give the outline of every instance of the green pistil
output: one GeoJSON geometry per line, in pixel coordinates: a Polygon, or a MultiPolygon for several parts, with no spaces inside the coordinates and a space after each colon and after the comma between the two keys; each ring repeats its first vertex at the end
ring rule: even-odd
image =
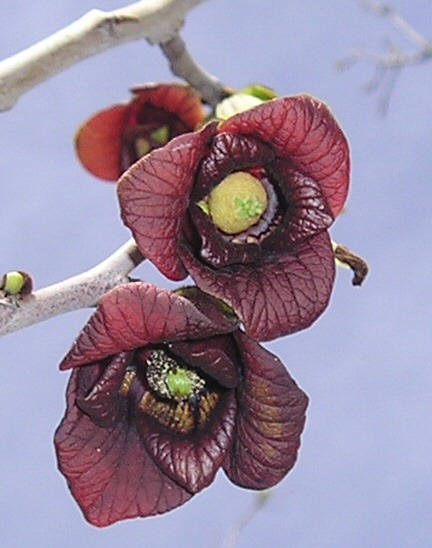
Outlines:
{"type": "Polygon", "coordinates": [[[211,217],[212,221],[217,228],[228,234],[239,234],[247,230],[258,222],[261,217],[266,210],[268,205],[268,200],[267,193],[264,186],[260,180],[249,173],[240,171],[230,174],[217,185],[206,199],[197,204],[202,210],[211,217]]]}
{"type": "Polygon", "coordinates": [[[135,140],[135,152],[138,158],[140,158],[144,156],[151,151],[152,148],[148,140],[143,137],[140,137],[135,140]]]}
{"type": "Polygon", "coordinates": [[[164,145],[168,142],[169,138],[169,127],[167,126],[163,126],[153,131],[150,135],[150,137],[160,145],[164,145]]]}
{"type": "Polygon", "coordinates": [[[264,204],[260,202],[257,198],[253,197],[249,197],[247,198],[235,198],[234,202],[235,212],[238,219],[249,220],[253,218],[260,217],[265,210],[264,204]]]}
{"type": "Polygon", "coordinates": [[[193,394],[196,387],[196,382],[191,378],[190,371],[183,369],[176,369],[178,370],[168,373],[165,381],[170,393],[174,399],[185,399],[189,398],[193,394]]]}
{"type": "Polygon", "coordinates": [[[163,350],[154,350],[147,362],[147,368],[146,375],[149,385],[155,393],[164,398],[177,401],[184,401],[201,392],[205,387],[205,381],[194,369],[181,365],[163,350]]]}
{"type": "Polygon", "coordinates": [[[159,145],[162,146],[166,144],[169,140],[169,126],[161,126],[149,134],[148,133],[148,138],[144,137],[139,137],[135,139],[135,152],[138,158],[140,158],[144,156],[159,145]]]}

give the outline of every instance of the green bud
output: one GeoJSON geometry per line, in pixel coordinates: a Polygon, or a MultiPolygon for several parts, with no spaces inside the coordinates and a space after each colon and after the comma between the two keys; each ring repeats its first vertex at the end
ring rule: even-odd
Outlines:
{"type": "Polygon", "coordinates": [[[26,276],[22,273],[18,271],[13,271],[8,273],[3,276],[1,284],[1,288],[6,295],[18,295],[21,291],[26,283],[26,276]]]}
{"type": "Polygon", "coordinates": [[[244,93],[258,98],[265,102],[275,98],[277,98],[277,94],[271,88],[258,84],[253,84],[241,90],[240,89],[240,93],[244,93]]]}
{"type": "Polygon", "coordinates": [[[236,93],[222,101],[216,106],[215,113],[216,118],[222,120],[226,120],[231,117],[242,112],[246,111],[263,103],[263,101],[259,98],[246,93],[236,93]]]}

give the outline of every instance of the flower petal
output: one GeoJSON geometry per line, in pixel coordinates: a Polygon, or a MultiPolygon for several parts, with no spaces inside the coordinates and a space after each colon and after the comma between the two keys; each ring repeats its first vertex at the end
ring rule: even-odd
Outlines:
{"type": "Polygon", "coordinates": [[[267,351],[252,339],[239,331],[235,335],[244,364],[244,383],[237,389],[239,405],[237,415],[234,442],[224,469],[231,481],[240,486],[253,489],[265,489],[273,486],[282,480],[295,463],[300,443],[300,437],[305,421],[305,413],[308,401],[306,394],[298,387],[278,358],[267,351]]]}
{"type": "Polygon", "coordinates": [[[238,359],[234,353],[233,342],[230,336],[215,336],[210,339],[204,339],[196,341],[182,341],[170,343],[170,350],[185,361],[189,365],[196,368],[199,368],[223,386],[227,388],[233,388],[239,383],[238,367],[236,363],[238,359]]]}
{"type": "Polygon", "coordinates": [[[202,199],[220,182],[227,176],[234,171],[239,171],[252,166],[262,166],[274,159],[274,153],[268,145],[250,137],[228,133],[218,133],[212,140],[210,152],[203,160],[200,167],[193,190],[192,201],[197,202],[202,199]]]}
{"type": "Polygon", "coordinates": [[[76,406],[75,401],[86,393],[97,379],[98,367],[87,367],[73,372],[68,386],[66,414],[56,432],[54,441],[60,470],[67,480],[70,490],[80,507],[86,519],[95,526],[104,527],[123,519],[148,516],[163,513],[184,503],[191,498],[191,494],[164,475],[148,455],[133,425],[124,420],[109,428],[102,428],[98,426],[76,406]]]}
{"type": "Polygon", "coordinates": [[[215,271],[196,260],[190,250],[185,246],[181,247],[182,259],[191,276],[202,290],[223,300],[230,305],[244,323],[248,333],[258,340],[269,340],[304,329],[313,323],[327,307],[331,293],[335,274],[335,261],[328,233],[323,232],[301,243],[290,252],[277,257],[270,261],[253,265],[234,265],[215,271]]]}
{"type": "Polygon", "coordinates": [[[279,229],[263,241],[263,249],[270,252],[282,253],[295,244],[313,236],[325,230],[331,226],[334,220],[333,215],[322,189],[318,183],[312,179],[293,169],[291,163],[286,161],[279,161],[272,164],[272,171],[278,180],[284,182],[283,194],[288,205],[284,220],[279,229]]]}
{"type": "Polygon", "coordinates": [[[120,394],[120,390],[124,375],[134,353],[122,352],[112,358],[107,366],[101,365],[102,369],[102,373],[89,392],[81,397],[77,398],[77,405],[85,414],[89,415],[93,422],[102,427],[108,427],[113,426],[125,417],[126,413],[126,399],[120,394]]]}
{"type": "Polygon", "coordinates": [[[227,236],[217,229],[209,216],[201,210],[199,206],[192,204],[189,210],[192,222],[201,239],[200,254],[202,259],[212,267],[217,269],[232,264],[240,263],[245,264],[255,262],[262,254],[260,246],[256,243],[238,245],[231,243],[232,238],[228,240],[227,236]]]}
{"type": "Polygon", "coordinates": [[[117,105],[98,113],[85,123],[79,130],[75,139],[75,143],[76,151],[81,162],[87,170],[97,177],[109,181],[116,181],[121,174],[120,161],[123,129],[128,109],[128,105],[117,105]]]}
{"type": "Polygon", "coordinates": [[[150,344],[187,339],[196,339],[233,331],[237,325],[232,318],[225,315],[221,308],[214,308],[211,318],[199,310],[191,301],[174,293],[143,282],[136,282],[119,286],[102,297],[97,310],[91,317],[71,349],[59,366],[63,370],[84,365],[124,351],[138,348],[150,344]]]}
{"type": "Polygon", "coordinates": [[[131,230],[141,252],[167,277],[174,280],[184,279],[187,274],[178,256],[177,248],[183,217],[189,205],[189,197],[194,180],[195,173],[211,135],[216,131],[216,124],[210,123],[200,132],[186,134],[175,138],[162,148],[155,150],[134,164],[119,180],[118,193],[123,221],[131,230]]]}
{"type": "Polygon", "coordinates": [[[222,396],[208,423],[203,430],[189,436],[181,437],[156,425],[153,420],[138,414],[135,420],[142,439],[148,452],[162,471],[177,483],[192,493],[196,493],[209,485],[213,480],[218,470],[222,465],[233,440],[233,435],[236,413],[236,404],[233,390],[222,396]]]}
{"type": "Polygon", "coordinates": [[[271,100],[259,106],[232,117],[222,124],[219,131],[238,133],[255,137],[268,143],[280,158],[291,159],[297,169],[318,182],[323,188],[330,206],[335,216],[339,214],[343,207],[348,193],[350,165],[349,149],[347,140],[330,110],[324,103],[308,95],[300,95],[271,100]]]}
{"type": "Polygon", "coordinates": [[[200,97],[191,87],[180,84],[167,83],[165,84],[146,85],[140,86],[134,86],[131,90],[140,102],[144,101],[149,103],[156,107],[163,109],[179,117],[192,130],[205,119],[206,113],[200,97]]]}

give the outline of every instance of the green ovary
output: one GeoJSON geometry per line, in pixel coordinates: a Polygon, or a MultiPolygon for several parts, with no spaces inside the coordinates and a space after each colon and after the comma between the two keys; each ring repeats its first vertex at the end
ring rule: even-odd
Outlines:
{"type": "Polygon", "coordinates": [[[193,394],[196,387],[196,382],[193,377],[188,370],[182,369],[178,369],[169,373],[168,374],[165,381],[168,388],[171,394],[175,398],[185,399],[193,394]]]}
{"type": "Polygon", "coordinates": [[[165,145],[169,140],[169,127],[167,126],[161,126],[161,127],[153,131],[150,135],[151,138],[161,145],[165,145]]]}
{"type": "Polygon", "coordinates": [[[248,197],[246,198],[237,198],[234,200],[234,204],[237,218],[247,220],[254,219],[257,217],[259,218],[265,210],[263,205],[257,198],[253,197],[248,197]]]}
{"type": "Polygon", "coordinates": [[[236,172],[228,176],[218,185],[214,188],[206,202],[198,204],[205,212],[209,214],[213,222],[219,229],[228,234],[238,234],[245,231],[257,223],[267,208],[268,204],[268,199],[266,191],[260,180],[246,172],[236,172]]]}

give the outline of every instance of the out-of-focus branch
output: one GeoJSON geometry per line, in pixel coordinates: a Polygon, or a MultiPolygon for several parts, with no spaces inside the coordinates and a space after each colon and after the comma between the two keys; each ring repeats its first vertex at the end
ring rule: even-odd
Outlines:
{"type": "Polygon", "coordinates": [[[17,301],[6,299],[0,299],[0,336],[7,334],[67,312],[84,308],[95,306],[100,298],[108,291],[119,284],[129,281],[128,274],[144,259],[137,248],[135,242],[131,239],[104,261],[90,270],[61,282],[36,291],[21,301],[17,301]]]}
{"type": "Polygon", "coordinates": [[[392,6],[375,2],[368,0],[362,0],[361,3],[364,9],[380,16],[387,18],[395,29],[402,35],[408,39],[412,44],[421,49],[430,48],[431,42],[424,37],[404,20],[396,11],[392,6]]]}
{"type": "Polygon", "coordinates": [[[167,42],[160,45],[163,52],[170,62],[170,66],[173,73],[187,81],[192,87],[199,91],[205,101],[210,105],[214,107],[223,99],[228,95],[226,90],[222,83],[215,77],[209,74],[200,66],[195,62],[189,53],[184,42],[178,33],[167,42]]]}
{"type": "Polygon", "coordinates": [[[182,25],[187,12],[204,0],[144,0],[110,12],[94,9],[70,25],[25,50],[0,62],[0,111],[12,108],[20,96],[42,82],[88,57],[127,42],[144,38],[153,44],[167,43],[177,32],[182,25]]]}
{"type": "Polygon", "coordinates": [[[268,502],[273,492],[269,490],[261,491],[254,495],[253,501],[229,532],[228,536],[222,548],[235,548],[239,541],[243,532],[247,526],[265,506],[268,502]]]}
{"type": "Polygon", "coordinates": [[[366,86],[367,91],[374,91],[381,87],[383,91],[380,101],[380,110],[383,114],[387,111],[391,94],[394,88],[397,78],[404,67],[422,64],[432,59],[432,42],[423,36],[398,14],[394,8],[388,5],[366,0],[360,2],[364,9],[387,19],[395,30],[415,48],[411,51],[405,51],[392,42],[388,41],[390,53],[380,54],[369,51],[355,51],[337,62],[337,66],[341,71],[349,68],[358,62],[366,61],[376,65],[376,74],[366,86]]]}

